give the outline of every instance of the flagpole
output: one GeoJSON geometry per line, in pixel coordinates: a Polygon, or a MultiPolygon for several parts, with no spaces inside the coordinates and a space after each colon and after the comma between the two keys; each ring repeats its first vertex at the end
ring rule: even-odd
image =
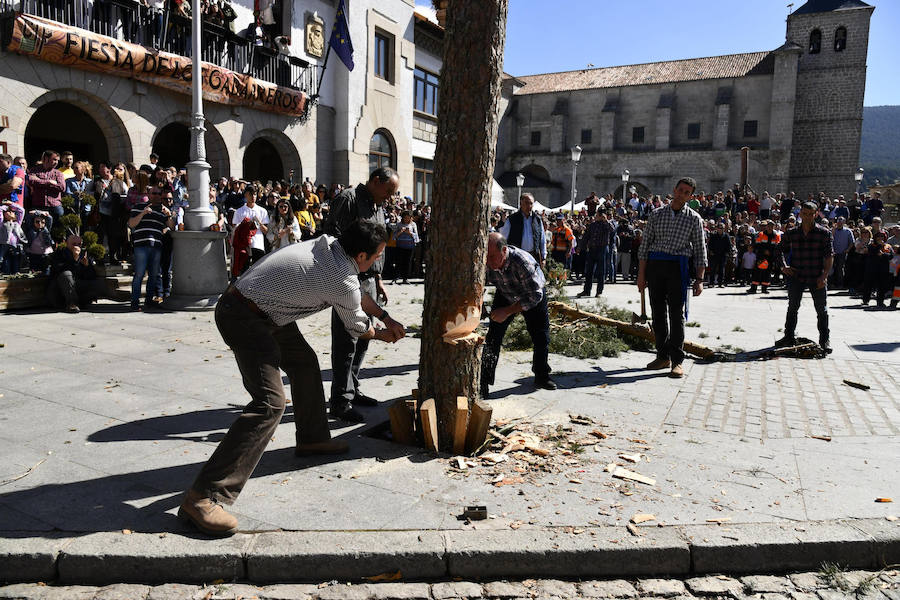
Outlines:
{"type": "Polygon", "coordinates": [[[319,95],[323,78],[324,78],[325,70],[327,66],[328,59],[330,55],[331,49],[330,40],[328,46],[326,53],[321,69],[319,80],[316,89],[316,95],[319,95]]]}

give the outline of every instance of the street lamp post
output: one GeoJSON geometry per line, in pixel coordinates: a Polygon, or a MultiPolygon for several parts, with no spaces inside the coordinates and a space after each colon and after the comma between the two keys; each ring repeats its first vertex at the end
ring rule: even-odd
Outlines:
{"type": "Polygon", "coordinates": [[[854,177],[856,184],[856,192],[858,196],[860,193],[861,187],[864,176],[864,168],[860,168],[854,173],[854,177]]]}
{"type": "Polygon", "coordinates": [[[173,245],[173,294],[164,302],[168,308],[182,310],[208,310],[214,308],[228,281],[225,257],[224,231],[210,231],[210,226],[216,223],[216,218],[209,204],[210,166],[206,160],[205,134],[202,92],[203,77],[201,48],[202,22],[201,0],[192,0],[193,18],[191,26],[192,72],[192,104],[190,161],[187,165],[189,193],[189,205],[184,212],[185,231],[172,231],[173,245]]]}
{"type": "Polygon", "coordinates": [[[571,191],[570,213],[574,214],[574,209],[576,194],[577,194],[576,185],[577,165],[580,160],[582,152],[582,148],[577,145],[571,148],[571,159],[573,163],[571,191]]]}
{"type": "Polygon", "coordinates": [[[630,177],[630,171],[627,169],[625,169],[622,174],[623,200],[623,206],[626,202],[626,193],[627,185],[629,181],[630,177]]]}
{"type": "Polygon", "coordinates": [[[517,208],[521,207],[520,206],[520,200],[522,192],[522,187],[525,181],[525,176],[520,171],[516,176],[516,181],[518,190],[517,197],[517,208]]]}

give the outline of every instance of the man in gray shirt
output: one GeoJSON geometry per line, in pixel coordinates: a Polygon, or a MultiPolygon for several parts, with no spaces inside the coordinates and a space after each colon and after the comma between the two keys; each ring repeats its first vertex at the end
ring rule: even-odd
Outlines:
{"type": "Polygon", "coordinates": [[[388,235],[381,225],[359,220],[350,225],[338,239],[327,236],[292,245],[267,255],[255,264],[227,289],[216,306],[215,316],[218,329],[233,352],[246,388],[252,399],[231,427],[186,494],[178,513],[181,518],[192,522],[200,531],[213,536],[233,535],[238,529],[237,519],[218,504],[233,504],[250,477],[281,420],[286,402],[281,375],[283,369],[290,380],[296,430],[295,455],[334,454],[348,451],[346,442],[330,438],[321,373],[316,355],[299,330],[295,321],[333,306],[348,337],[365,340],[376,339],[392,343],[406,335],[403,326],[394,320],[369,297],[361,293],[358,274],[367,270],[382,256],[388,235]],[[384,322],[385,329],[375,329],[370,322],[370,315],[384,322]]]}

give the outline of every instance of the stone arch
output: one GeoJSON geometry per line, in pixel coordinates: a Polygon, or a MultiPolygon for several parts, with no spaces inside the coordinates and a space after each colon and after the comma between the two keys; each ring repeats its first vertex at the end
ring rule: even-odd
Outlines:
{"type": "MultiPolygon", "coordinates": [[[[638,194],[639,197],[650,197],[654,192],[650,187],[638,181],[630,180],[627,185],[628,187],[628,191],[627,198],[630,198],[631,188],[633,187],[638,194]]],[[[623,185],[620,183],[617,188],[613,192],[613,198],[620,201],[623,197],[623,185]]]]}
{"type": "MultiPolygon", "coordinates": [[[[230,175],[230,165],[227,146],[217,128],[208,119],[204,124],[206,131],[204,136],[206,148],[206,159],[210,166],[210,177],[212,181],[220,177],[226,177],[230,175]]],[[[189,112],[177,112],[170,115],[158,123],[151,139],[151,147],[156,141],[157,135],[168,125],[175,123],[183,124],[190,128],[191,116],[189,112]]]]}
{"type": "Polygon", "coordinates": [[[543,182],[551,182],[553,181],[548,170],[544,167],[535,163],[531,163],[520,169],[520,170],[526,177],[530,176],[543,182]]]}
{"type": "MultiPolygon", "coordinates": [[[[117,113],[107,102],[96,96],[85,91],[72,88],[61,88],[46,92],[35,99],[23,113],[21,122],[17,130],[25,133],[29,122],[38,109],[52,102],[61,102],[73,105],[83,111],[94,120],[106,139],[109,159],[116,161],[129,162],[134,160],[132,143],[126,127],[117,113]]],[[[27,157],[30,162],[34,157],[27,157]]]]}
{"type": "Polygon", "coordinates": [[[297,147],[284,132],[276,129],[266,128],[258,131],[254,134],[248,143],[243,149],[245,153],[252,142],[258,139],[262,139],[270,143],[278,152],[280,156],[284,173],[283,177],[287,180],[290,170],[294,171],[293,181],[298,182],[303,181],[304,176],[302,168],[302,164],[297,147]]]}
{"type": "Polygon", "coordinates": [[[398,162],[397,144],[394,135],[386,128],[381,127],[374,131],[370,139],[368,155],[369,164],[368,171],[371,172],[375,170],[376,166],[373,162],[372,158],[373,150],[373,143],[377,137],[385,142],[381,148],[382,153],[385,150],[383,146],[387,146],[386,154],[388,158],[388,165],[380,165],[390,167],[396,169],[398,162]]]}

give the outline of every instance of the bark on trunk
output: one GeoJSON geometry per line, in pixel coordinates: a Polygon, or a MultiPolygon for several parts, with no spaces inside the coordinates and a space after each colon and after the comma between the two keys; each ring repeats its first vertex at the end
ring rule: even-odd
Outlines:
{"type": "Polygon", "coordinates": [[[466,396],[471,404],[477,398],[480,369],[480,345],[450,345],[441,340],[447,323],[456,321],[459,314],[464,320],[468,307],[480,307],[484,285],[487,228],[499,117],[498,112],[508,0],[483,0],[476,2],[453,0],[447,7],[438,117],[438,138],[435,157],[433,209],[426,266],[425,294],[419,376],[419,402],[434,397],[437,406],[440,450],[445,451],[451,447],[457,396],[466,396]]]}

